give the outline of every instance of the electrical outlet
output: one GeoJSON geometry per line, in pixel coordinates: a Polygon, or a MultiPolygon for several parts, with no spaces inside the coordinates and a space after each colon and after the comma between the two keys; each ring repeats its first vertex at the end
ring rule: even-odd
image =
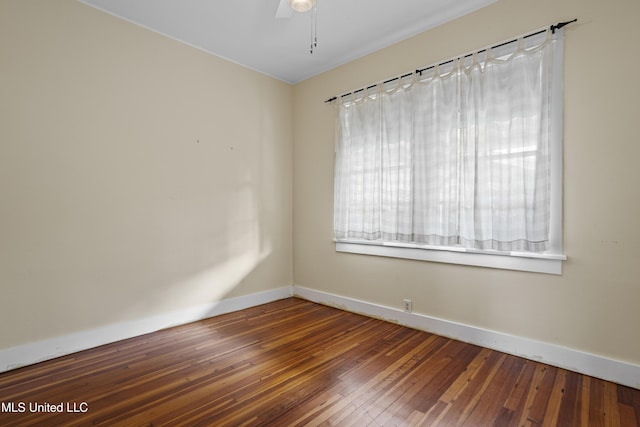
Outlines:
{"type": "Polygon", "coordinates": [[[411,313],[412,311],[412,301],[409,299],[405,299],[403,300],[404,306],[404,312],[411,313]]]}

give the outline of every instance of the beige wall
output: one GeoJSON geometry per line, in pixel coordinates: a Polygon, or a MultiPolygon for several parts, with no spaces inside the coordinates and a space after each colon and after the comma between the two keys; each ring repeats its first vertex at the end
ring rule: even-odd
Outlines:
{"type": "Polygon", "coordinates": [[[635,21],[640,14],[640,2],[632,0],[605,2],[598,0],[501,0],[491,6],[299,84],[294,91],[294,284],[401,309],[403,297],[413,299],[414,312],[576,349],[636,364],[640,363],[640,308],[640,218],[638,117],[639,81],[636,76],[640,61],[633,47],[640,38],[640,28],[635,21]],[[543,27],[549,24],[574,18],[580,21],[566,28],[564,207],[565,252],[569,258],[559,276],[336,253],[332,242],[333,164],[334,113],[332,107],[322,102],[327,98],[543,27]]]}
{"type": "Polygon", "coordinates": [[[73,0],[1,0],[0,5],[0,345],[0,349],[47,338],[289,285],[292,281],[291,226],[292,87],[108,15],[73,0]]]}

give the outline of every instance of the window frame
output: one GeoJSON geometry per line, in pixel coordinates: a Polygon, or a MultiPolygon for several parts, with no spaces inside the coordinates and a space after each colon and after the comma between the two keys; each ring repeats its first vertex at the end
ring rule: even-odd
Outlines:
{"type": "Polygon", "coordinates": [[[550,249],[544,253],[522,252],[509,252],[472,249],[453,246],[433,246],[409,243],[382,241],[373,241],[362,239],[334,239],[336,252],[359,254],[473,266],[561,275],[563,263],[568,257],[563,253],[562,218],[563,188],[563,121],[564,105],[563,98],[564,54],[562,30],[556,30],[556,35],[561,41],[554,51],[554,69],[552,81],[552,103],[561,108],[555,108],[552,120],[550,152],[551,164],[550,227],[550,249]]]}

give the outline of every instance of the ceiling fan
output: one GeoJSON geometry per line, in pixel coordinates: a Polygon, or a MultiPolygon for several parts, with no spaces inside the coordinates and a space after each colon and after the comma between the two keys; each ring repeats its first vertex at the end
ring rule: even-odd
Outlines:
{"type": "Polygon", "coordinates": [[[278,6],[276,13],[276,18],[290,18],[294,11],[299,12],[306,12],[310,10],[315,6],[316,0],[280,0],[278,6]]]}
{"type": "Polygon", "coordinates": [[[317,15],[316,0],[279,0],[279,2],[275,17],[279,19],[284,18],[289,18],[293,15],[293,11],[303,13],[313,9],[311,24],[311,40],[309,53],[313,54],[317,44],[317,15]]]}

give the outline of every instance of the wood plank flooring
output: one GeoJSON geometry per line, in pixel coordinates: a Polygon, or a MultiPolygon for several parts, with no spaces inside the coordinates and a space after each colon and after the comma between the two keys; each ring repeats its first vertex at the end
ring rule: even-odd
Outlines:
{"type": "Polygon", "coordinates": [[[400,426],[640,426],[640,391],[583,375],[393,324],[297,299],[291,298],[96,348],[24,368],[0,374],[0,425],[57,426],[83,425],[134,426],[400,426]],[[47,412],[60,406],[64,412],[47,412]]]}

